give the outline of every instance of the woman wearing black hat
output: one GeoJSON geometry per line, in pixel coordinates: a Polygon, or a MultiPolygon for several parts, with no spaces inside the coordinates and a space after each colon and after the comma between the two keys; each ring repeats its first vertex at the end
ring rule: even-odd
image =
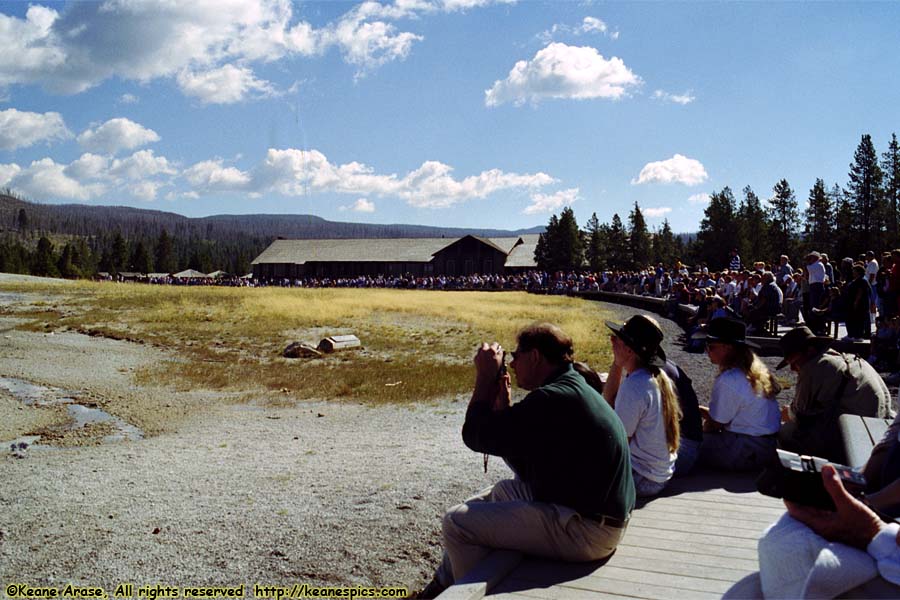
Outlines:
{"type": "Polygon", "coordinates": [[[708,408],[701,407],[704,420],[704,437],[700,453],[700,461],[711,466],[732,470],[752,470],[762,468],[775,457],[776,435],[780,426],[780,410],[776,397],[781,388],[771,372],[752,350],[758,346],[746,340],[746,325],[740,321],[722,318],[712,320],[706,330],[694,335],[705,338],[709,360],[719,367],[708,408]]]}
{"type": "Polygon", "coordinates": [[[680,411],[678,399],[672,382],[661,368],[665,365],[665,355],[660,345],[664,335],[654,320],[644,315],[635,315],[623,325],[609,322],[605,323],[614,334],[611,338],[614,359],[603,394],[622,421],[628,436],[635,490],[638,496],[651,496],[660,493],[673,474],[679,442],[679,427],[680,411]]]}

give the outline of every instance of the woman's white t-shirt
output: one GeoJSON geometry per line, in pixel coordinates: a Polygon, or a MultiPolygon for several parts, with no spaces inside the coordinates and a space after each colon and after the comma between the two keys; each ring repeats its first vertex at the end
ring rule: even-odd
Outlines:
{"type": "Polygon", "coordinates": [[[710,416],[717,422],[724,424],[727,431],[755,436],[769,435],[779,431],[781,418],[780,409],[777,401],[760,396],[753,389],[744,372],[737,368],[733,368],[720,373],[715,380],[709,405],[710,416]]]}
{"type": "Polygon", "coordinates": [[[661,483],[669,480],[673,475],[677,453],[669,453],[662,408],[661,392],[647,369],[639,369],[628,375],[622,382],[616,395],[615,410],[622,422],[628,437],[633,470],[645,478],[661,483]]]}

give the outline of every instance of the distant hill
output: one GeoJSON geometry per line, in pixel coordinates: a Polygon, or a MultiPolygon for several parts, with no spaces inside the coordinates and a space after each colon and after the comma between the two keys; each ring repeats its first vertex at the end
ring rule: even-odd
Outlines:
{"type": "Polygon", "coordinates": [[[517,230],[454,228],[399,224],[372,224],[330,221],[313,215],[219,215],[197,218],[186,217],[175,213],[119,206],[91,206],[79,204],[36,204],[5,195],[0,195],[0,230],[17,231],[20,211],[24,208],[30,230],[54,234],[88,236],[117,231],[127,238],[158,236],[164,228],[171,236],[217,241],[239,237],[267,240],[266,245],[276,238],[399,238],[422,237],[460,237],[469,234],[488,237],[501,237],[544,232],[543,226],[517,230]]]}
{"type": "Polygon", "coordinates": [[[198,218],[190,218],[176,213],[117,206],[91,206],[79,204],[41,204],[28,202],[7,194],[0,194],[0,272],[29,274],[43,276],[88,277],[98,272],[176,272],[188,268],[204,272],[219,270],[237,274],[248,273],[251,261],[277,238],[309,239],[461,237],[468,234],[487,237],[504,237],[544,231],[544,227],[516,230],[450,228],[397,224],[368,224],[330,221],[311,215],[220,215],[198,218]]]}

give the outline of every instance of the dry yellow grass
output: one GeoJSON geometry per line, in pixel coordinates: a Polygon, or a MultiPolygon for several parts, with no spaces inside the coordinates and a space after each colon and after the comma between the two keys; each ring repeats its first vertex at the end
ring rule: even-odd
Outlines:
{"type": "Polygon", "coordinates": [[[608,317],[598,304],[564,297],[530,295],[523,292],[446,292],[370,289],[318,289],[183,287],[81,282],[74,285],[32,284],[3,285],[0,289],[29,293],[44,300],[19,311],[31,319],[29,327],[42,330],[66,327],[87,333],[134,340],[175,349],[182,358],[138,375],[145,380],[164,378],[180,386],[236,390],[270,389],[301,398],[347,398],[377,401],[410,401],[468,392],[472,380],[471,357],[479,341],[498,341],[508,348],[514,347],[516,330],[536,320],[556,323],[574,338],[577,358],[603,370],[610,362],[609,342],[603,322],[608,317]],[[364,350],[343,352],[315,360],[281,358],[283,348],[292,341],[316,343],[324,336],[354,332],[362,341],[364,350]]]}

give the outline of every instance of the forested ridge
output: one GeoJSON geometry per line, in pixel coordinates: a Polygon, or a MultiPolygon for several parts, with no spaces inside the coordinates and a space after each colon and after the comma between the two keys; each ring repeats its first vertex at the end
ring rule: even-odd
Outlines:
{"type": "Polygon", "coordinates": [[[89,277],[98,272],[175,272],[189,268],[205,272],[220,270],[239,275],[249,272],[251,261],[276,238],[375,238],[458,237],[468,234],[493,237],[509,236],[543,231],[543,226],[527,230],[464,229],[395,224],[367,224],[329,221],[312,215],[222,215],[194,218],[168,212],[116,206],[90,206],[78,204],[43,204],[28,202],[8,192],[0,195],[0,272],[6,272],[69,277],[89,277]]]}

